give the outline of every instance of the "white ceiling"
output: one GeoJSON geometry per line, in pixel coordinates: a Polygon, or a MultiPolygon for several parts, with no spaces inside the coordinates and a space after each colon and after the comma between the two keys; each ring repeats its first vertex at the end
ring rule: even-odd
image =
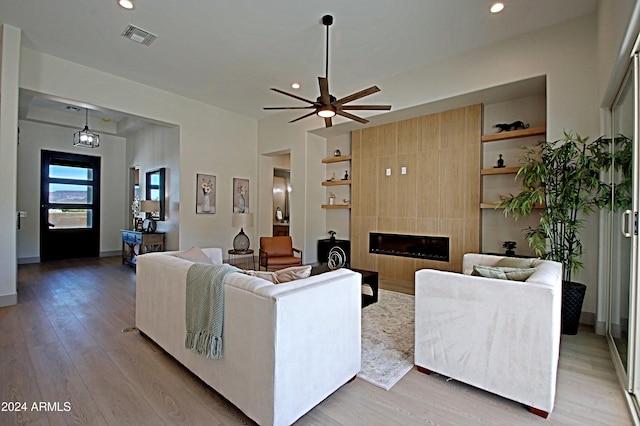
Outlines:
{"type": "MultiPolygon", "coordinates": [[[[208,1],[134,0],[135,8],[130,11],[120,8],[115,0],[68,0],[47,2],[46,8],[40,0],[0,0],[0,21],[22,29],[22,43],[26,47],[255,118],[261,118],[275,112],[262,110],[263,106],[307,106],[301,102],[269,90],[272,86],[312,100],[318,96],[317,77],[324,75],[325,31],[320,19],[327,13],[335,16],[330,31],[329,85],[331,93],[339,98],[376,84],[381,80],[444,58],[596,11],[597,0],[504,0],[506,10],[496,15],[489,13],[490,0],[261,0],[208,1]],[[129,23],[157,35],[157,39],[148,47],[120,36],[129,23]],[[295,80],[303,86],[295,92],[290,86],[295,80]]],[[[365,103],[386,103],[384,86],[380,85],[381,92],[366,98],[365,103]]],[[[123,118],[117,115],[108,118],[115,120],[123,118]]]]}

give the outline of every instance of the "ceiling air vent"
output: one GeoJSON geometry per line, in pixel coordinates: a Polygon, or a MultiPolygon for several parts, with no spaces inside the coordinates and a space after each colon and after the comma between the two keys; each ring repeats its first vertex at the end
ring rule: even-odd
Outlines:
{"type": "Polygon", "coordinates": [[[133,25],[129,24],[125,29],[121,35],[134,41],[141,44],[148,46],[157,38],[157,36],[147,31],[133,25]]]}

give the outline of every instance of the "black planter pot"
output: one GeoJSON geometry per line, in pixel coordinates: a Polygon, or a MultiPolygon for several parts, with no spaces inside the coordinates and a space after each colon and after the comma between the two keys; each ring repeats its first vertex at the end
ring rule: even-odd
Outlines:
{"type": "Polygon", "coordinates": [[[562,334],[573,335],[577,334],[579,325],[580,316],[586,290],[586,285],[573,282],[563,281],[562,300],[562,319],[561,332],[562,334]]]}

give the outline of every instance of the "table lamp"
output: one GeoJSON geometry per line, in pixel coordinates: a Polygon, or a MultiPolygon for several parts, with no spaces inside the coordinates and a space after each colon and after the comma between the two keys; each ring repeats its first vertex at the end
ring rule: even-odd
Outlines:
{"type": "Polygon", "coordinates": [[[240,232],[236,236],[233,241],[233,249],[236,251],[244,251],[248,250],[250,245],[250,241],[247,235],[243,232],[243,227],[253,227],[253,213],[233,213],[232,220],[232,227],[239,227],[241,228],[240,232]]]}
{"type": "Polygon", "coordinates": [[[152,200],[142,200],[140,204],[140,211],[146,213],[146,217],[143,224],[143,232],[150,233],[155,232],[157,224],[152,215],[153,212],[160,212],[160,202],[152,200]]]}

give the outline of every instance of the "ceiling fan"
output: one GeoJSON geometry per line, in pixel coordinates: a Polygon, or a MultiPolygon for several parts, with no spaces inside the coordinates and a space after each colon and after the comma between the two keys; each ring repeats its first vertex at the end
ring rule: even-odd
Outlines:
{"type": "Polygon", "coordinates": [[[329,37],[329,27],[333,22],[333,17],[330,15],[324,15],[321,22],[326,26],[326,62],[325,77],[318,77],[320,91],[320,95],[315,102],[283,91],[275,88],[270,89],[274,91],[310,104],[309,106],[293,107],[264,107],[265,110],[296,109],[314,109],[310,112],[289,122],[292,123],[316,114],[324,119],[326,127],[332,127],[332,117],[339,115],[364,124],[370,121],[350,113],[346,110],[390,110],[392,105],[346,105],[346,104],[377,92],[381,90],[377,86],[373,86],[345,97],[338,99],[329,93],[328,77],[329,37]]]}

